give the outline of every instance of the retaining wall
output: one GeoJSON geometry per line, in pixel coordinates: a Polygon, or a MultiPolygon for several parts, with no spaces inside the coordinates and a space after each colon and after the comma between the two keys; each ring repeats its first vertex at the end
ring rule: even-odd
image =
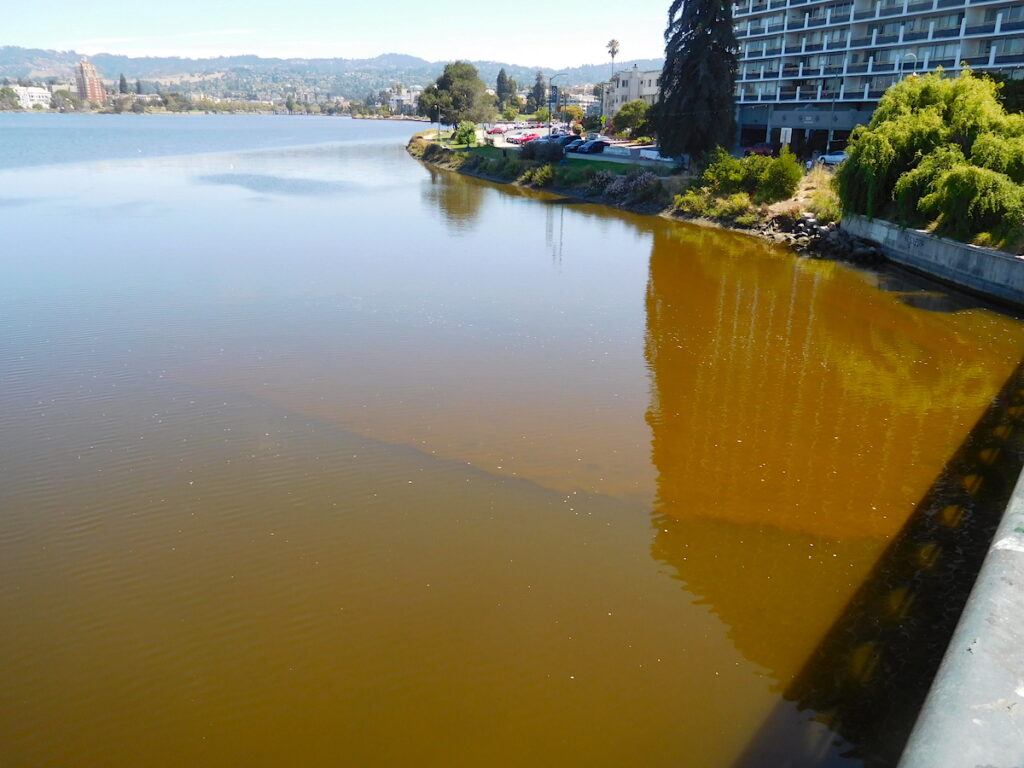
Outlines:
{"type": "Polygon", "coordinates": [[[1024,474],[1018,482],[900,762],[898,768],[1019,768],[1024,765],[1024,474]]]}
{"type": "Polygon", "coordinates": [[[971,245],[935,236],[923,231],[904,228],[887,221],[848,214],[843,217],[841,228],[853,235],[876,242],[890,260],[978,293],[1024,306],[1024,259],[1003,252],[971,245]]]}

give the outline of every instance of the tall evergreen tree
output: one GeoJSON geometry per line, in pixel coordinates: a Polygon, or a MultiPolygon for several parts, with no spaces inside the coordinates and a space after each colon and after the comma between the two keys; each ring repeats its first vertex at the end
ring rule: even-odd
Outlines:
{"type": "Polygon", "coordinates": [[[128,83],[126,78],[124,74],[122,73],[119,80],[119,94],[126,94],[129,92],[128,87],[128,83]]]}
{"type": "Polygon", "coordinates": [[[734,35],[731,0],[673,0],[668,13],[668,25],[665,32],[666,57],[660,84],[658,100],[652,112],[652,121],[658,134],[663,155],[700,154],[719,146],[731,146],[735,131],[734,98],[738,46],[734,35]]]}
{"type": "Polygon", "coordinates": [[[135,94],[143,94],[143,87],[140,79],[137,79],[135,85],[135,94]]]}
{"type": "Polygon", "coordinates": [[[501,68],[497,76],[495,92],[497,97],[499,110],[504,107],[510,94],[510,81],[504,68],[501,68]]]}
{"type": "Polygon", "coordinates": [[[542,72],[538,72],[535,79],[535,83],[530,94],[530,99],[533,109],[529,111],[535,111],[546,105],[547,97],[547,85],[544,76],[542,72]]]}

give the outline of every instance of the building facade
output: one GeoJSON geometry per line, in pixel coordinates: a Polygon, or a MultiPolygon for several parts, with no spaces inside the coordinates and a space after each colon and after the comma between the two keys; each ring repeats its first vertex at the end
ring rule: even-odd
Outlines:
{"type": "Polygon", "coordinates": [[[20,104],[23,109],[32,109],[38,106],[44,108],[49,108],[51,103],[51,93],[47,88],[36,86],[10,86],[17,96],[20,104]]]}
{"type": "Polygon", "coordinates": [[[852,127],[868,121],[881,95],[894,82],[913,73],[931,72],[940,67],[954,75],[965,65],[978,72],[991,72],[1019,79],[1024,72],[1024,2],[1009,0],[742,0],[733,6],[735,29],[740,48],[737,82],[737,114],[740,145],[763,141],[779,141],[779,128],[791,127],[794,149],[806,152],[841,146],[852,127]]]}
{"type": "Polygon", "coordinates": [[[107,101],[106,91],[102,80],[94,66],[84,56],[76,67],[76,80],[79,99],[100,103],[107,101]]]}
{"type": "Polygon", "coordinates": [[[626,103],[633,100],[642,99],[653,106],[658,94],[661,74],[661,70],[649,71],[640,71],[635,68],[615,73],[603,91],[602,98],[603,114],[611,118],[626,103]]]}

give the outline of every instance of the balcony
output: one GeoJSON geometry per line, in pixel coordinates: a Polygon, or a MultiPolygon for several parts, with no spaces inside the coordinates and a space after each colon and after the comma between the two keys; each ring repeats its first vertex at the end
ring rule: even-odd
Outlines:
{"type": "Polygon", "coordinates": [[[971,26],[966,27],[965,32],[966,35],[977,35],[990,34],[995,32],[995,23],[987,24],[971,26]]]}

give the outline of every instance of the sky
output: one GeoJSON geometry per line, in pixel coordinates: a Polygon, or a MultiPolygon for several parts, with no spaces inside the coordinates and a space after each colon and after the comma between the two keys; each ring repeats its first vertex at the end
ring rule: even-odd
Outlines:
{"type": "Polygon", "coordinates": [[[85,54],[109,53],[136,56],[181,56],[195,58],[220,55],[253,54],[268,57],[316,57],[366,58],[385,53],[405,53],[433,61],[462,59],[499,61],[527,66],[567,67],[609,61],[605,46],[612,37],[620,42],[619,61],[663,56],[663,34],[670,0],[634,0],[626,4],[607,5],[581,0],[492,0],[485,2],[432,2],[428,0],[64,0],[34,0],[30,2],[11,2],[0,16],[0,45],[76,51],[85,54]]]}

